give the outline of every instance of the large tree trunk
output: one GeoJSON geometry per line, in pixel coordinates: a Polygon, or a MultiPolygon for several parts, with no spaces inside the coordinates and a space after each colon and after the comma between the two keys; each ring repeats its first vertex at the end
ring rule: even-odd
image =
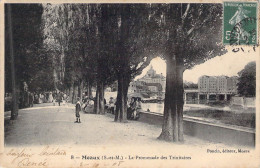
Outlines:
{"type": "Polygon", "coordinates": [[[8,28],[9,34],[9,42],[11,62],[11,70],[12,88],[12,103],[11,114],[11,118],[9,119],[13,120],[17,119],[18,113],[17,95],[16,89],[15,72],[14,54],[13,41],[12,26],[11,9],[11,5],[9,4],[7,5],[8,15],[8,24],[9,30],[8,28]]]}
{"type": "Polygon", "coordinates": [[[119,113],[122,101],[120,100],[122,100],[121,95],[121,87],[122,87],[120,82],[119,81],[118,79],[118,87],[117,91],[118,89],[117,93],[116,104],[115,116],[114,121],[117,122],[119,118],[119,113]]]}
{"type": "Polygon", "coordinates": [[[88,95],[86,96],[91,97],[92,97],[92,84],[89,80],[87,83],[87,93],[88,95]]]}
{"type": "Polygon", "coordinates": [[[122,108],[120,112],[120,121],[122,122],[126,122],[127,120],[127,106],[128,96],[127,98],[128,89],[130,81],[130,76],[129,78],[125,77],[124,79],[123,77],[123,81],[122,94],[122,108]]]}
{"type": "Polygon", "coordinates": [[[103,82],[98,82],[97,84],[96,95],[94,107],[94,112],[97,114],[103,114],[105,113],[104,106],[105,108],[104,101],[104,86],[103,82]]]}
{"type": "Polygon", "coordinates": [[[164,118],[163,122],[162,131],[158,139],[162,139],[168,141],[183,141],[183,87],[183,65],[181,61],[176,59],[176,56],[173,56],[173,58],[167,60],[167,64],[166,85],[165,101],[164,108],[164,118]]]}
{"type": "Polygon", "coordinates": [[[120,73],[118,76],[118,88],[117,99],[116,110],[115,117],[114,121],[118,121],[118,118],[120,122],[127,122],[127,94],[130,81],[130,77],[127,75],[122,74],[124,73],[120,73]]]}
{"type": "Polygon", "coordinates": [[[99,99],[100,106],[99,104],[99,110],[100,112],[98,113],[103,114],[105,114],[105,110],[104,97],[104,86],[103,82],[100,82],[99,97],[100,101],[99,99]]]}
{"type": "Polygon", "coordinates": [[[178,141],[184,142],[183,132],[184,134],[183,125],[183,111],[184,99],[183,95],[184,91],[183,84],[183,76],[184,68],[182,63],[179,65],[177,65],[177,96],[177,108],[178,124],[178,141]]]}

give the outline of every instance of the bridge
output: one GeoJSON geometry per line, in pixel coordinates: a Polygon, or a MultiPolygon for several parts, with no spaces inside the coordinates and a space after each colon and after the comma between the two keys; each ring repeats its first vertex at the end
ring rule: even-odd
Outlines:
{"type": "Polygon", "coordinates": [[[201,100],[199,99],[207,100],[211,100],[209,99],[216,100],[229,100],[231,99],[231,95],[235,95],[234,94],[233,92],[199,92],[199,90],[197,89],[184,89],[184,100],[186,101],[188,96],[186,95],[192,95],[192,100],[201,100]]]}

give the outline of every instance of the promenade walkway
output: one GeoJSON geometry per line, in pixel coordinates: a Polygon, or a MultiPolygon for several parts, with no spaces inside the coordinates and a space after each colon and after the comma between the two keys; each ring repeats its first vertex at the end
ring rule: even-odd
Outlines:
{"type": "MultiPolygon", "coordinates": [[[[157,139],[161,131],[161,126],[151,125],[135,121],[130,121],[127,123],[117,123],[113,121],[113,115],[109,114],[101,115],[81,113],[81,123],[74,123],[75,119],[74,105],[70,104],[63,106],[55,106],[45,103],[47,104],[41,104],[31,108],[23,109],[19,110],[19,115],[17,121],[10,121],[10,112],[5,112],[5,146],[17,146],[53,145],[67,144],[76,145],[166,145],[175,146],[179,144],[161,141],[157,139]]],[[[185,142],[180,146],[204,148],[208,146],[218,147],[220,146],[227,147],[223,144],[216,144],[193,137],[185,135],[185,142]]]]}
{"type": "MultiPolygon", "coordinates": [[[[81,123],[74,123],[75,119],[74,105],[70,104],[63,106],[54,106],[51,104],[41,104],[31,108],[19,110],[19,115],[16,121],[10,121],[10,112],[5,112],[5,155],[0,156],[4,162],[3,165],[9,165],[3,167],[19,167],[20,163],[25,157],[16,158],[16,156],[7,156],[7,153],[11,151],[19,153],[23,151],[27,153],[33,152],[34,156],[30,159],[31,164],[41,161],[46,161],[49,167],[103,167],[168,167],[170,168],[179,165],[182,167],[207,167],[210,165],[225,165],[230,168],[230,160],[236,158],[249,167],[255,167],[255,161],[249,164],[247,160],[258,157],[255,153],[254,147],[232,146],[219,143],[214,143],[194,137],[185,135],[185,143],[180,143],[166,142],[157,139],[161,131],[161,126],[156,125],[152,125],[138,121],[130,121],[127,123],[117,123],[113,121],[113,114],[100,115],[81,112],[81,123]],[[66,152],[66,156],[44,156],[39,158],[39,152],[46,149],[51,153],[57,150],[66,152]],[[88,157],[105,156],[110,160],[90,160],[80,159],[84,156],[88,157]],[[229,153],[225,151],[238,151],[238,149],[246,150],[250,153],[229,153]],[[114,160],[110,158],[120,156],[124,160],[114,160]],[[160,159],[141,159],[147,157],[157,157],[160,159]],[[72,156],[78,157],[78,159],[71,159],[72,156]],[[220,152],[216,154],[214,151],[220,152]]],[[[236,164],[232,162],[233,167],[239,167],[240,163],[236,164]]]]}

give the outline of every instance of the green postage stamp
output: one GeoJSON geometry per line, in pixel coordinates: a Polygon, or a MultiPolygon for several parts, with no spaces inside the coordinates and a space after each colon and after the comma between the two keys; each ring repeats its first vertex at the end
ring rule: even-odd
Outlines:
{"type": "Polygon", "coordinates": [[[256,45],[257,43],[257,12],[258,14],[257,7],[257,2],[224,2],[224,7],[223,28],[223,44],[228,45],[256,45]]]}

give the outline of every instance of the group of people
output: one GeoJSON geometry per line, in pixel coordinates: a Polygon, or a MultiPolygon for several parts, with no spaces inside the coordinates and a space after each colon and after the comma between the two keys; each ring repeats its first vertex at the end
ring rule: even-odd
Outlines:
{"type": "Polygon", "coordinates": [[[38,104],[52,102],[53,99],[52,92],[42,92],[38,93],[34,93],[34,98],[33,96],[34,100],[34,104],[38,104]]]}
{"type": "Polygon", "coordinates": [[[57,91],[59,92],[53,91],[55,92],[48,92],[38,93],[32,94],[30,101],[32,99],[34,104],[49,103],[53,103],[53,105],[55,105],[57,101],[60,107],[60,104],[63,102],[64,103],[69,101],[69,95],[67,95],[64,93],[57,91]]]}
{"type": "Polygon", "coordinates": [[[69,101],[69,95],[65,95],[67,94],[60,92],[56,92],[56,91],[54,92],[46,92],[34,93],[30,92],[24,93],[22,96],[22,100],[20,101],[24,102],[25,105],[23,106],[28,107],[33,107],[33,104],[49,103],[53,103],[54,106],[56,103],[56,101],[59,105],[63,102],[64,103],[69,101]]]}
{"type": "Polygon", "coordinates": [[[57,104],[55,103],[57,102],[60,107],[61,103],[64,105],[65,105],[65,103],[69,102],[69,95],[64,94],[66,93],[59,92],[56,94],[54,94],[52,102],[53,102],[53,105],[57,104]]]}
{"type": "MultiPolygon", "coordinates": [[[[137,120],[140,116],[140,112],[142,108],[141,98],[139,97],[133,97],[130,99],[128,99],[127,104],[127,119],[132,120],[137,120]]],[[[110,97],[110,99],[107,105],[107,111],[110,113],[115,114],[115,112],[117,104],[116,100],[112,97],[110,97]]]]}
{"type": "MultiPolygon", "coordinates": [[[[140,112],[142,108],[141,98],[139,97],[133,97],[127,101],[127,119],[132,120],[138,120],[140,116],[140,112]]],[[[79,123],[80,121],[80,116],[79,112],[81,111],[86,112],[88,107],[92,108],[94,106],[95,98],[90,97],[83,95],[82,101],[80,98],[77,98],[77,102],[75,108],[76,108],[75,113],[76,111],[76,121],[74,122],[79,123]]],[[[105,98],[104,101],[105,109],[106,109],[108,113],[115,114],[117,103],[116,99],[115,99],[112,97],[110,97],[110,99],[108,103],[107,104],[105,98]]]]}
{"type": "Polygon", "coordinates": [[[49,94],[44,92],[45,93],[39,93],[27,91],[22,91],[19,98],[19,106],[20,108],[33,107],[34,103],[35,104],[47,103],[48,102],[48,98],[49,94]]]}
{"type": "Polygon", "coordinates": [[[127,115],[127,119],[134,120],[138,120],[140,116],[140,111],[142,110],[142,106],[141,99],[140,97],[132,97],[129,103],[128,104],[127,115]]]}
{"type": "Polygon", "coordinates": [[[114,114],[115,112],[116,104],[115,106],[116,102],[113,97],[110,97],[110,99],[107,106],[107,109],[109,113],[114,114]]]}
{"type": "Polygon", "coordinates": [[[91,97],[87,96],[83,96],[83,101],[82,99],[83,105],[83,112],[84,110],[86,113],[86,108],[89,107],[93,107],[94,103],[94,99],[91,97]]]}

